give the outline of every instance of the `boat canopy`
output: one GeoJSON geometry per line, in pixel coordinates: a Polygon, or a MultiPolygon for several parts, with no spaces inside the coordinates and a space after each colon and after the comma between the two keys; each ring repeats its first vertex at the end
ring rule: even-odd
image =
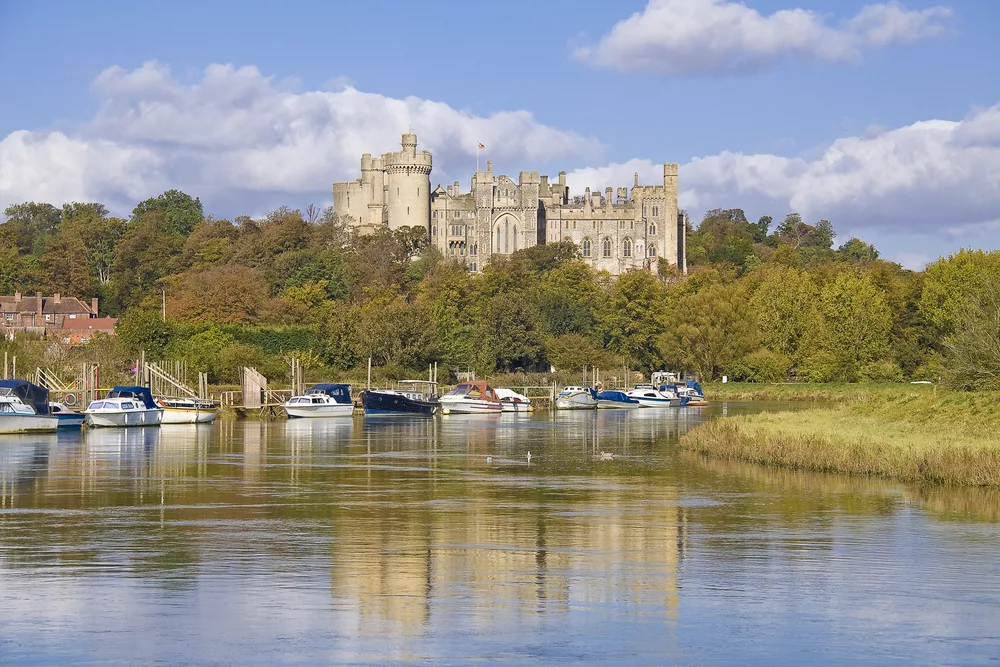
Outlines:
{"type": "Polygon", "coordinates": [[[15,396],[21,399],[23,402],[32,406],[37,414],[49,414],[49,392],[47,388],[41,387],[25,380],[9,379],[7,380],[0,380],[0,396],[15,396]]]}
{"type": "Polygon", "coordinates": [[[156,409],[159,407],[154,400],[148,387],[138,386],[116,386],[107,394],[106,398],[131,398],[136,399],[142,402],[146,409],[156,409]]]}
{"type": "Polygon", "coordinates": [[[527,397],[508,388],[498,388],[494,390],[496,394],[501,400],[509,399],[514,402],[530,403],[530,401],[527,397]]]}
{"type": "Polygon", "coordinates": [[[333,398],[338,402],[351,402],[350,390],[351,384],[316,384],[305,391],[306,395],[319,394],[327,395],[333,398]]]}
{"type": "Polygon", "coordinates": [[[637,402],[636,400],[627,396],[624,392],[611,390],[606,390],[597,394],[596,398],[600,400],[633,403],[637,402]]]}
{"type": "Polygon", "coordinates": [[[499,398],[494,390],[485,382],[472,382],[470,383],[462,383],[456,386],[452,391],[448,392],[448,395],[455,396],[468,396],[476,398],[481,398],[491,401],[499,401],[499,398]]]}

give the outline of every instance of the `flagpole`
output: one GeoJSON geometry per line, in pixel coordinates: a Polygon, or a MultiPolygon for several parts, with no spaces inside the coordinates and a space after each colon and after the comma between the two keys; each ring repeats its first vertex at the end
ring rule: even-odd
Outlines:
{"type": "Polygon", "coordinates": [[[480,142],[477,142],[477,155],[476,153],[477,161],[476,170],[478,173],[479,169],[479,160],[480,150],[479,145],[480,147],[480,142]]]}

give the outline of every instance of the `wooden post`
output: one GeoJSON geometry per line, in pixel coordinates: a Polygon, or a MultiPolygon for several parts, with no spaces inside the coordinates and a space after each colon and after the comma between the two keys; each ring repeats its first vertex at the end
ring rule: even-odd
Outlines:
{"type": "Polygon", "coordinates": [[[367,374],[366,389],[371,389],[371,363],[372,359],[369,356],[367,364],[367,374]]]}

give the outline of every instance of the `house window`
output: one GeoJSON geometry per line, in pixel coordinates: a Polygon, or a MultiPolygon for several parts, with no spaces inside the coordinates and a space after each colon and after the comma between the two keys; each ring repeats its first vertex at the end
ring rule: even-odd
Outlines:
{"type": "Polygon", "coordinates": [[[623,242],[622,247],[622,253],[623,257],[632,257],[633,246],[631,239],[626,238],[623,242]]]}
{"type": "Polygon", "coordinates": [[[652,245],[649,245],[647,253],[648,257],[653,258],[657,257],[657,254],[655,246],[651,244],[652,245]]]}
{"type": "Polygon", "coordinates": [[[612,243],[610,238],[605,238],[602,243],[602,254],[604,258],[610,258],[612,255],[612,243]]]}
{"type": "Polygon", "coordinates": [[[591,241],[589,238],[585,238],[582,242],[581,246],[582,256],[590,258],[591,254],[591,241]]]}
{"type": "Polygon", "coordinates": [[[649,226],[649,235],[656,235],[656,227],[655,223],[651,223],[649,226]]]}

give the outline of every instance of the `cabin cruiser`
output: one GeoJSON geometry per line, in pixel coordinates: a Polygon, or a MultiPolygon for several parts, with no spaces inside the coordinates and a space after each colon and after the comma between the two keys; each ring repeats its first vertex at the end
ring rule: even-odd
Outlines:
{"type": "Polygon", "coordinates": [[[528,412],[532,411],[533,407],[529,398],[508,388],[498,388],[494,391],[501,400],[503,412],[528,412]]]}
{"type": "Polygon", "coordinates": [[[164,409],[161,424],[179,424],[210,423],[214,422],[217,416],[217,408],[212,402],[190,398],[162,398],[157,400],[157,404],[164,409]]]}
{"type": "Polygon", "coordinates": [[[440,397],[441,410],[443,414],[469,414],[498,413],[502,412],[502,402],[492,387],[490,387],[485,381],[460,383],[451,391],[440,397]]]}
{"type": "Polygon", "coordinates": [[[43,432],[55,432],[59,427],[58,418],[48,413],[48,390],[23,380],[1,380],[0,385],[0,434],[43,432]]]}
{"type": "Polygon", "coordinates": [[[640,402],[636,399],[629,397],[625,392],[608,390],[604,390],[597,393],[598,409],[637,409],[641,407],[640,402]]]}
{"type": "Polygon", "coordinates": [[[564,410],[595,409],[598,407],[597,392],[592,389],[580,386],[567,386],[556,396],[554,408],[564,410]]]}
{"type": "Polygon", "coordinates": [[[672,387],[677,394],[682,400],[686,399],[684,405],[691,407],[702,407],[708,405],[708,401],[704,396],[703,390],[699,382],[694,381],[690,382],[678,382],[672,387]]]}
{"type": "Polygon", "coordinates": [[[651,384],[636,384],[633,389],[625,393],[629,397],[637,400],[643,408],[654,407],[676,407],[687,403],[687,399],[680,398],[674,390],[668,385],[657,387],[651,384]]]}
{"type": "Polygon", "coordinates": [[[375,389],[367,389],[361,392],[361,400],[366,415],[432,415],[439,409],[439,403],[435,395],[437,383],[425,380],[404,380],[399,383],[402,387],[394,390],[388,389],[381,390],[375,389]],[[427,390],[420,389],[420,385],[427,385],[427,390]]]}
{"type": "Polygon", "coordinates": [[[71,409],[62,403],[56,402],[49,402],[49,413],[57,417],[59,430],[81,429],[85,421],[85,414],[71,409]]]}
{"type": "Polygon", "coordinates": [[[282,405],[289,418],[347,417],[352,415],[354,407],[351,397],[349,384],[317,384],[306,391],[304,395],[292,397],[282,405]]]}
{"type": "Polygon", "coordinates": [[[149,388],[138,386],[115,386],[104,399],[92,401],[85,412],[87,425],[93,427],[134,427],[157,426],[161,423],[163,411],[152,398],[149,388]]]}

